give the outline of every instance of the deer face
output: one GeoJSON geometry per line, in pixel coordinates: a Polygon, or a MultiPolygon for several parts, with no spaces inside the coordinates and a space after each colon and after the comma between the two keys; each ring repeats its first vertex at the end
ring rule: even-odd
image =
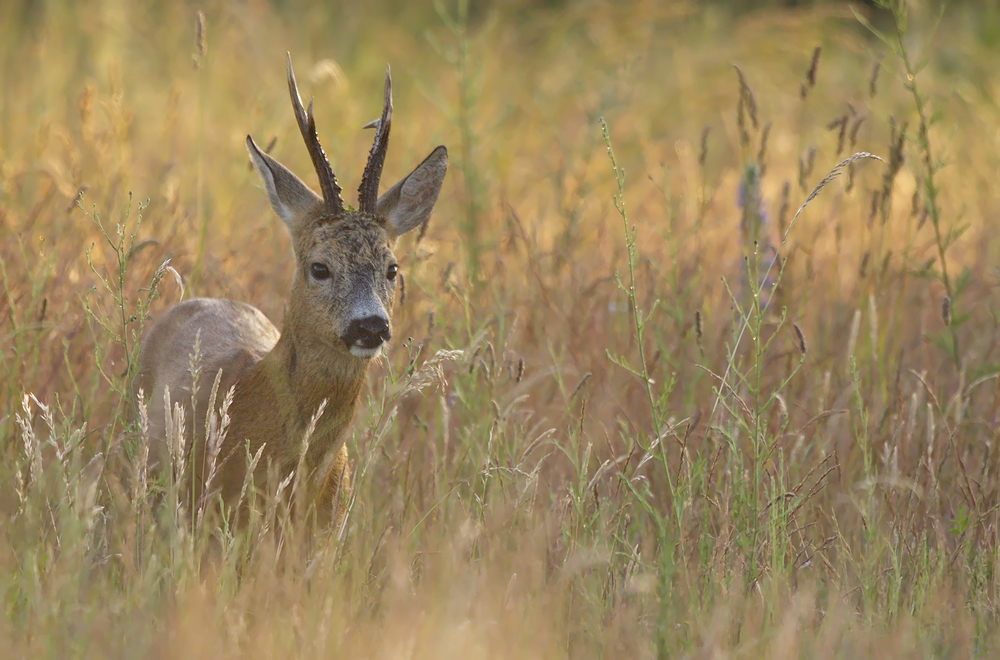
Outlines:
{"type": "Polygon", "coordinates": [[[441,145],[405,177],[378,198],[377,193],[391,126],[391,82],[387,68],[384,105],[381,118],[368,125],[377,131],[359,191],[359,210],[346,210],[340,197],[340,188],[316,136],[311,103],[307,112],[303,109],[289,60],[287,65],[289,88],[296,117],[320,180],[322,199],[285,167],[259,149],[248,135],[246,145],[272,206],[292,234],[297,263],[289,311],[298,329],[327,346],[365,360],[376,357],[391,336],[391,315],[398,270],[392,248],[399,236],[427,222],[438,196],[447,168],[447,150],[441,145]]]}
{"type": "Polygon", "coordinates": [[[300,318],[306,321],[314,333],[339,350],[345,350],[360,358],[375,358],[391,336],[391,319],[398,268],[384,220],[358,213],[349,213],[337,218],[321,218],[301,238],[297,251],[297,269],[292,298],[300,303],[300,318]]]}

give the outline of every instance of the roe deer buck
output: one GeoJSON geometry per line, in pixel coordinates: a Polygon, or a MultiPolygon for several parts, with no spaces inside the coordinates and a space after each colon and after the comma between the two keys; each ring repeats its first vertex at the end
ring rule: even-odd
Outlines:
{"type": "Polygon", "coordinates": [[[221,369],[218,401],[235,384],[229,415],[232,420],[218,455],[220,463],[213,485],[230,505],[239,496],[246,476],[246,441],[253,455],[264,445],[260,467],[272,463],[283,477],[299,463],[303,437],[311,418],[324,400],[329,403],[314,429],[304,461],[314,493],[317,514],[324,523],[343,515],[343,496],[351,490],[344,433],[353,417],[370,360],[378,356],[391,335],[391,318],[398,268],[392,249],[398,237],[428,221],[447,169],[447,149],[440,145],[410,173],[378,198],[379,183],[386,155],[392,116],[391,78],[387,66],[382,116],[365,127],[375,128],[375,138],[360,185],[358,210],[345,207],[339,185],[318,139],[311,104],[304,110],[288,55],[287,80],[295,117],[319,179],[322,197],[318,196],[294,174],[263,151],[247,135],[246,146],[274,211],[290,230],[296,265],[282,333],[259,310],[245,303],[218,299],[193,299],[172,307],[150,330],[141,347],[135,390],[142,389],[150,406],[150,439],[160,441],[162,457],[166,431],[164,393],[167,388],[173,401],[186,403],[186,418],[195,431],[189,461],[197,488],[204,488],[206,456],[204,430],[212,382],[221,369]],[[203,376],[192,407],[190,361],[196,346],[203,376]]]}

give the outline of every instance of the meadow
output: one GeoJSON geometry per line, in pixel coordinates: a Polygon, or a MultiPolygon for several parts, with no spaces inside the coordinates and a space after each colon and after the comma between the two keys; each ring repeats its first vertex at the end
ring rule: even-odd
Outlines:
{"type": "Polygon", "coordinates": [[[885,7],[822,2],[799,8],[694,2],[402,2],[19,0],[0,4],[0,597],[3,657],[196,658],[737,658],[992,657],[1000,648],[1000,398],[1000,10],[993,4],[893,0],[885,7]],[[258,493],[250,523],[234,529],[215,500],[191,512],[179,504],[185,478],[150,469],[141,408],[129,393],[142,331],[170,305],[195,296],[234,298],[257,306],[280,327],[293,268],[288,234],[271,210],[242,145],[248,133],[313,186],[316,182],[287,99],[284,52],[291,52],[304,97],[313,97],[319,134],[351,204],[368,151],[386,63],[393,68],[395,115],[384,181],[396,181],[438,143],[449,146],[451,167],[427,231],[403,239],[396,250],[406,287],[394,310],[394,343],[373,367],[348,442],[356,482],[343,527],[314,531],[294,516],[295,488],[258,493]]]}

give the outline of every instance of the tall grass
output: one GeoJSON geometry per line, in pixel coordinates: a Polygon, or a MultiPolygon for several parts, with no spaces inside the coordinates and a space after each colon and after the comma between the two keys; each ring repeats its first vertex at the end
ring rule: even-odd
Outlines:
{"type": "MultiPolygon", "coordinates": [[[[6,543],[0,557],[0,644],[8,657],[833,657],[990,656],[997,652],[998,528],[996,241],[995,55],[985,9],[970,5],[944,15],[901,1],[856,15],[839,7],[726,15],[719,7],[643,2],[551,7],[389,4],[325,9],[298,2],[191,8],[94,0],[73,4],[0,7],[5,99],[0,117],[0,315],[2,346],[0,520],[6,543]],[[349,441],[355,486],[341,527],[317,531],[299,514],[298,477],[245,486],[248,516],[238,521],[212,496],[193,501],[182,408],[172,410],[170,452],[158,457],[148,442],[148,402],[131,392],[136,347],[143,328],[195,285],[199,294],[247,300],[280,324],[292,268],[287,238],[245,164],[245,134],[264,134],[273,154],[302,174],[311,171],[287,105],[282,57],[290,47],[303,69],[303,93],[314,97],[320,132],[342,183],[359,179],[384,64],[393,66],[396,126],[385,179],[396,180],[438,142],[458,156],[427,231],[397,248],[407,287],[394,313],[396,343],[373,369],[349,441]],[[211,26],[211,54],[195,38],[194,25],[211,26]],[[192,38],[204,65],[191,71],[192,38]]],[[[227,392],[214,392],[220,411],[206,421],[210,446],[227,433],[227,392]]]]}

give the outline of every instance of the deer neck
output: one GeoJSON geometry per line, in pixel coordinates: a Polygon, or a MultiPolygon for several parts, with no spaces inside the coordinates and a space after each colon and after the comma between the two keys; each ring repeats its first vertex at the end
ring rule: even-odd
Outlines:
{"type": "Polygon", "coordinates": [[[273,350],[262,361],[261,365],[275,398],[284,410],[280,413],[289,423],[289,431],[295,431],[292,442],[299,442],[311,419],[326,400],[326,407],[318,421],[309,444],[316,449],[327,448],[330,442],[335,441],[350,423],[356,408],[367,371],[368,360],[361,360],[327,345],[299,330],[292,319],[288,319],[281,335],[273,350]]]}

